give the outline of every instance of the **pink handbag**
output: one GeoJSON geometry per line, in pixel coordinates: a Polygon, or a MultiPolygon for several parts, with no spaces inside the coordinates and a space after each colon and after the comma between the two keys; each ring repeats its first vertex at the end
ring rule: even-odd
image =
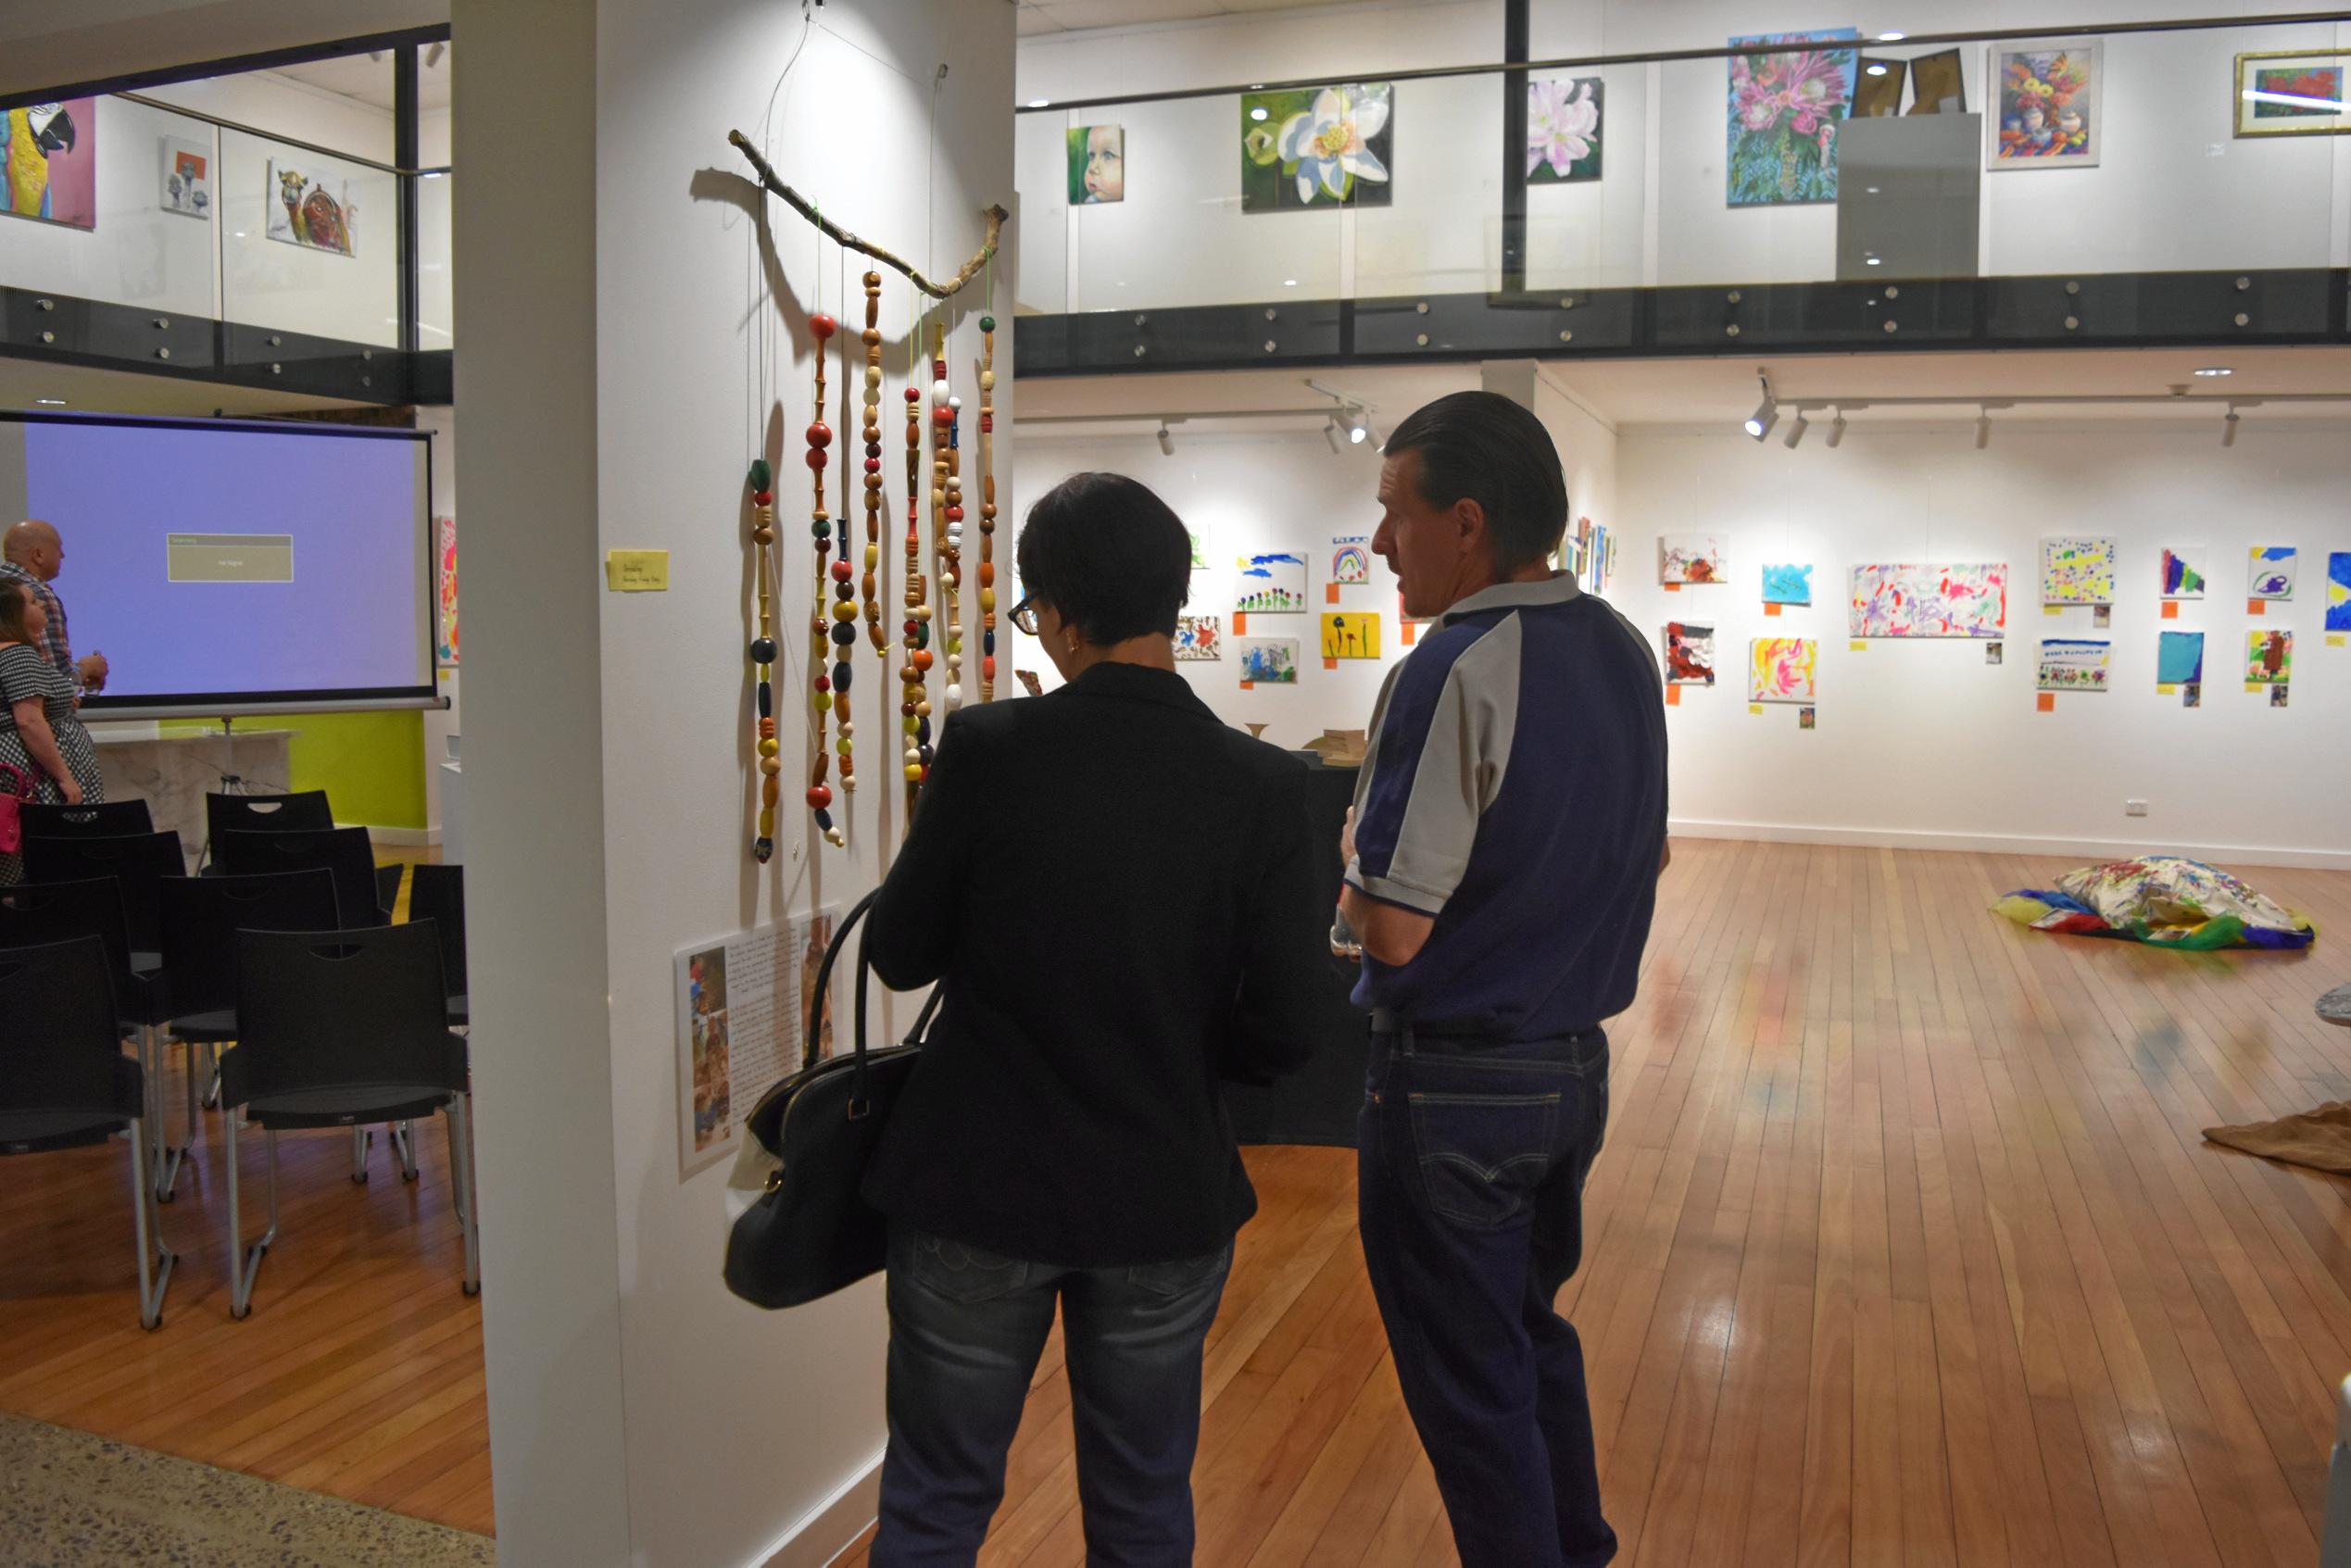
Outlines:
{"type": "Polygon", "coordinates": [[[13,764],[0,761],[0,853],[13,854],[20,849],[22,839],[21,804],[36,799],[37,781],[33,775],[13,764]]]}

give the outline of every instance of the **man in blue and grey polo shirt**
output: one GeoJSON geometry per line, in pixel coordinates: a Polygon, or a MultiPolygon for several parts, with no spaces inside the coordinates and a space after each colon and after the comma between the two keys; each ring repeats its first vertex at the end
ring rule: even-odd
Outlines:
{"type": "Polygon", "coordinates": [[[1593,1568],[1614,1558],[1616,1538],[1603,1516],[1581,1346],[1552,1303],[1581,1256],[1581,1189],[1604,1132],[1609,1058],[1602,1022],[1631,1004],[1666,854],[1666,751],[1661,678],[1647,643],[1622,616],[1547,564],[1567,521],[1562,465],[1544,428],[1522,406],[1492,394],[1463,392],[1420,408],[1386,443],[1374,547],[1399,575],[1406,615],[1441,621],[1386,682],[1351,816],[1340,911],[1364,950],[1357,1002],[1373,1010],[1373,1052],[1359,1139],[1361,1237],[1407,1405],[1432,1461],[1465,1568],[1593,1568]]]}

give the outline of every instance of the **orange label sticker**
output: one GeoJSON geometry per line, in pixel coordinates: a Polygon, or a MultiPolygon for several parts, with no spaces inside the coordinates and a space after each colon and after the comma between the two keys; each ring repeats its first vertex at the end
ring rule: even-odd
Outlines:
{"type": "Polygon", "coordinates": [[[1339,592],[1339,585],[1336,581],[1326,583],[1326,602],[1335,606],[1340,602],[1339,592]]]}
{"type": "Polygon", "coordinates": [[[2037,709],[2042,712],[2053,712],[2055,708],[2055,694],[2050,692],[2037,693],[2037,709]]]}
{"type": "Polygon", "coordinates": [[[1406,645],[1411,645],[1416,642],[1417,623],[1409,620],[1402,621],[1402,642],[1406,645]]]}
{"type": "Polygon", "coordinates": [[[1678,583],[1668,582],[1662,584],[1666,592],[1676,593],[1680,591],[1682,584],[1678,583]]]}
{"type": "Polygon", "coordinates": [[[1254,682],[1244,680],[1238,683],[1239,688],[1244,691],[1253,691],[1254,682]]]}
{"type": "Polygon", "coordinates": [[[1231,618],[1230,633],[1235,636],[1245,635],[1247,632],[1247,613],[1236,611],[1231,618]]]}
{"type": "Polygon", "coordinates": [[[2267,613],[2267,601],[2260,598],[2250,598],[2247,602],[2247,611],[2249,615],[2259,616],[2267,613]]]}
{"type": "Polygon", "coordinates": [[[1766,603],[1764,608],[1764,614],[1770,618],[1776,618],[1781,615],[1783,607],[1778,603],[1766,603]]]}
{"type": "Polygon", "coordinates": [[[1327,671],[1336,671],[1339,666],[1339,660],[1335,658],[1324,658],[1322,666],[1327,671]]]}
{"type": "Polygon", "coordinates": [[[2180,610],[2179,601],[2168,600],[2162,604],[2161,618],[2165,620],[2175,620],[2179,618],[2180,610]]]}
{"type": "Polygon", "coordinates": [[[1677,707],[1680,705],[1680,686],[1677,684],[1668,684],[1665,691],[1665,702],[1666,706],[1677,707]]]}

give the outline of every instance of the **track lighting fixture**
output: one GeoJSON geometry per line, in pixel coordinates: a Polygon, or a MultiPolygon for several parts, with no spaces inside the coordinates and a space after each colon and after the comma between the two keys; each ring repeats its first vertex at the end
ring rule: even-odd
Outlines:
{"type": "Polygon", "coordinates": [[[1798,446],[1809,427],[1808,420],[1803,409],[1798,409],[1783,439],[1786,446],[1792,450],[1798,446]]]}
{"type": "Polygon", "coordinates": [[[1987,409],[1980,408],[1979,417],[1976,422],[1974,444],[1976,448],[1980,450],[1984,449],[1988,446],[1992,427],[1987,409]]]}
{"type": "Polygon", "coordinates": [[[1324,433],[1333,454],[1343,455],[1346,448],[1346,443],[1336,417],[1326,420],[1324,433]]]}
{"type": "Polygon", "coordinates": [[[1746,433],[1758,442],[1764,441],[1779,420],[1778,405],[1766,375],[1759,370],[1758,379],[1763,394],[1763,398],[1756,410],[1742,423],[1746,433]]]}
{"type": "Polygon", "coordinates": [[[1847,420],[1840,408],[1830,422],[1825,440],[1828,448],[1834,449],[1840,445],[1846,433],[1847,420]]]}
{"type": "Polygon", "coordinates": [[[1359,408],[1349,410],[1346,421],[1346,427],[1349,443],[1361,445],[1368,437],[1368,420],[1364,410],[1359,408]]]}
{"type": "Polygon", "coordinates": [[[2234,446],[2240,421],[2240,416],[2235,405],[2230,404],[2225,414],[2221,444],[2225,447],[2234,446]]]}
{"type": "Polygon", "coordinates": [[[1167,425],[1163,421],[1157,429],[1156,438],[1161,450],[1164,456],[1173,456],[1175,447],[1171,433],[1167,425]]]}
{"type": "Polygon", "coordinates": [[[427,69],[437,68],[447,51],[447,44],[443,41],[436,41],[428,47],[424,58],[424,64],[427,69]]]}

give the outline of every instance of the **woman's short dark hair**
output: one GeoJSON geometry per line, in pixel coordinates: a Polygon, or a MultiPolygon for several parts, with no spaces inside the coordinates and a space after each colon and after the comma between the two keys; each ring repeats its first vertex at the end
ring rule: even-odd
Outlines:
{"type": "Polygon", "coordinates": [[[32,641],[28,626],[32,591],[29,585],[14,579],[0,579],[0,644],[32,641]]]}
{"type": "Polygon", "coordinates": [[[1443,509],[1465,497],[1480,503],[1492,542],[1494,571],[1503,579],[1547,558],[1558,547],[1567,522],[1568,498],[1560,458],[1548,432],[1531,411],[1507,396],[1481,391],[1466,391],[1447,395],[1419,408],[1401,422],[1383,446],[1385,456],[1419,452],[1417,492],[1426,503],[1443,509]]]}
{"type": "Polygon", "coordinates": [[[1189,584],[1191,549],[1188,533],[1175,512],[1151,490],[1133,478],[1113,473],[1079,472],[1064,480],[1037,500],[1029,510],[1016,550],[1022,592],[1050,606],[1088,643],[1102,647],[1147,634],[1173,635],[1189,584]]]}

